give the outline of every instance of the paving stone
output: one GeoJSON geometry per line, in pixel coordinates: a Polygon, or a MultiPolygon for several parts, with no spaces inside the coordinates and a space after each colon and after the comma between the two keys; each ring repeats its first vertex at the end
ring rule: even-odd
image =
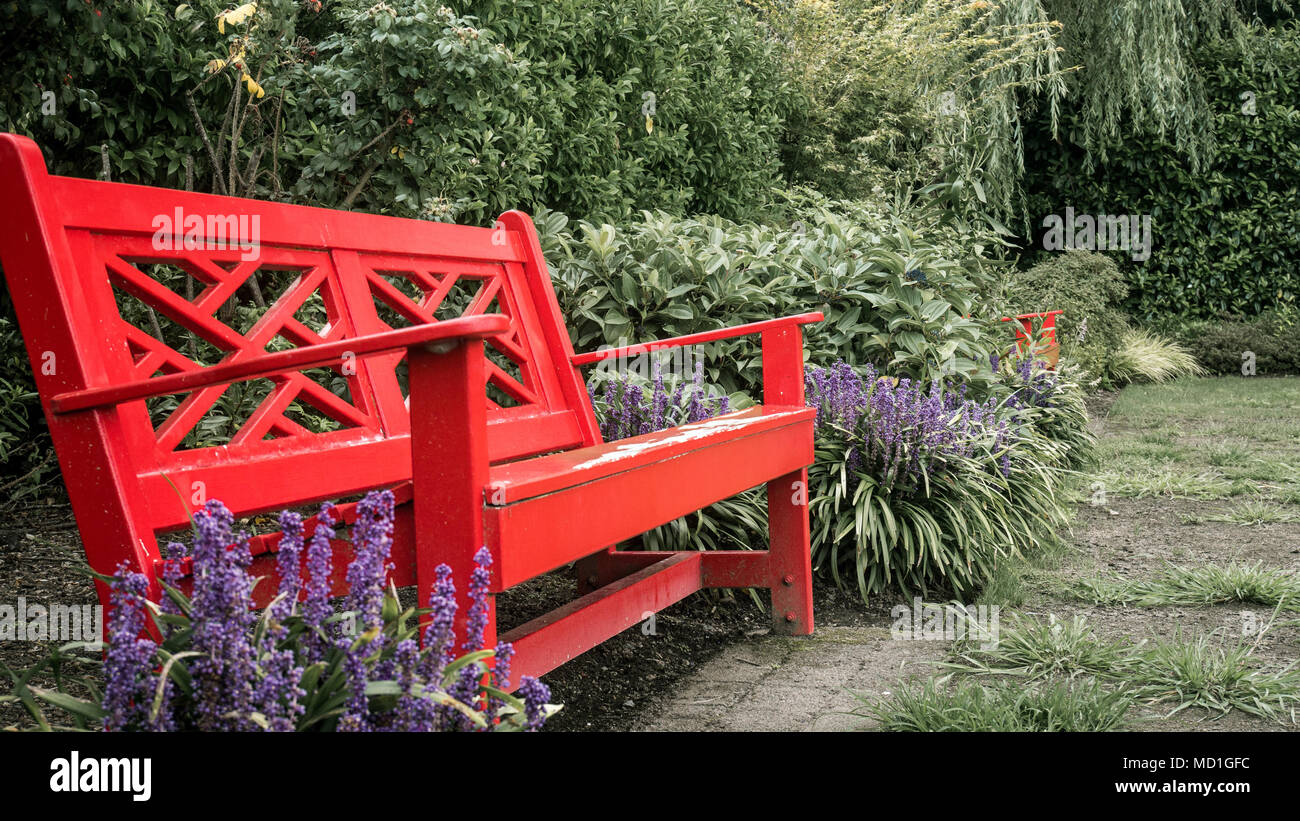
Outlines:
{"type": "Polygon", "coordinates": [[[855,693],[874,700],[897,688],[899,680],[932,675],[933,669],[927,662],[942,659],[947,643],[893,640],[885,628],[827,627],[810,637],[755,636],[734,643],[681,683],[670,697],[651,705],[638,729],[668,731],[849,731],[873,727],[871,718],[848,714],[862,705],[855,693]]]}
{"type": "Polygon", "coordinates": [[[757,655],[773,655],[752,653],[747,645],[731,648],[702,666],[696,675],[703,680],[717,682],[733,682],[750,683],[759,681],[780,667],[784,660],[784,653],[776,658],[769,658],[761,661],[751,657],[757,655]]]}

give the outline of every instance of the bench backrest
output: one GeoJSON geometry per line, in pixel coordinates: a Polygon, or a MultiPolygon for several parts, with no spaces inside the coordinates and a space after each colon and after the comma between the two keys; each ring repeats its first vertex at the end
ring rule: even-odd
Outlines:
{"type": "Polygon", "coordinates": [[[196,501],[219,498],[238,515],[345,496],[410,479],[409,427],[401,354],[366,357],[337,367],[122,405],[109,410],[53,415],[48,402],[56,394],[259,357],[266,352],[339,340],[462,315],[500,312],[511,319],[511,330],[488,347],[489,452],[494,463],[599,442],[599,434],[533,226],[527,215],[509,211],[491,228],[467,227],[48,175],[40,150],[28,138],[0,134],[0,192],[6,216],[0,226],[0,256],[82,534],[102,515],[109,529],[138,538],[185,525],[196,501]]]}

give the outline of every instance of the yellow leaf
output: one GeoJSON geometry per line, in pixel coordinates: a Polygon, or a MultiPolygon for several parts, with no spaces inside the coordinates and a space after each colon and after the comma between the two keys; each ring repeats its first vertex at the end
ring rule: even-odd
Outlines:
{"type": "Polygon", "coordinates": [[[226,60],[214,59],[207,64],[208,73],[215,73],[223,69],[226,65],[226,60]]]}
{"type": "Polygon", "coordinates": [[[647,133],[649,134],[653,132],[653,120],[648,114],[645,119],[645,125],[647,133]]]}
{"type": "Polygon", "coordinates": [[[224,34],[224,24],[229,23],[232,25],[239,25],[247,20],[256,13],[257,8],[257,4],[255,3],[247,3],[232,10],[222,12],[217,15],[218,27],[220,33],[224,34]]]}
{"type": "Polygon", "coordinates": [[[265,96],[265,90],[250,76],[245,74],[244,78],[250,95],[260,98],[265,96]]]}

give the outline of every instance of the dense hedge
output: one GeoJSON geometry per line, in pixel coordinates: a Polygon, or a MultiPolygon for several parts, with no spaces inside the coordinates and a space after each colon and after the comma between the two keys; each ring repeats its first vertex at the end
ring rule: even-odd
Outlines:
{"type": "Polygon", "coordinates": [[[1209,372],[1227,375],[1242,375],[1243,354],[1254,354],[1255,376],[1275,376],[1300,373],[1300,346],[1295,342],[1300,327],[1295,318],[1269,312],[1256,317],[1215,320],[1196,320],[1177,323],[1168,329],[1209,372]]]}
{"type": "Polygon", "coordinates": [[[1014,313],[1032,313],[1063,310],[1056,322],[1056,337],[1063,355],[1072,359],[1088,372],[1090,377],[1109,385],[1109,367],[1111,359],[1119,348],[1128,325],[1120,305],[1129,291],[1118,268],[1110,258],[1102,254],[1083,251],[1068,251],[1050,256],[1028,270],[1016,273],[1010,283],[1008,299],[1014,300],[1014,313]]]}
{"type": "Polygon", "coordinates": [[[710,213],[732,219],[755,214],[779,179],[778,145],[785,117],[795,100],[784,76],[777,45],[753,15],[732,0],[628,0],[614,4],[598,0],[468,0],[450,4],[496,33],[515,55],[528,63],[526,108],[518,113],[535,121],[550,151],[544,159],[535,203],[583,217],[613,219],[631,216],[636,209],[661,209],[675,214],[710,213]]]}
{"type": "Polygon", "coordinates": [[[616,4],[578,0],[456,2],[339,0],[314,7],[296,0],[260,0],[256,16],[218,31],[215,16],[232,6],[225,0],[201,0],[179,5],[151,0],[98,6],[82,0],[33,0],[23,4],[0,4],[0,23],[8,42],[1,52],[0,129],[30,135],[46,150],[55,173],[96,177],[105,146],[113,179],[180,188],[186,184],[186,157],[192,158],[196,189],[479,224],[508,208],[556,208],[585,216],[620,220],[640,208],[746,217],[764,205],[779,177],[778,141],[791,97],[775,43],[752,15],[728,0],[635,0],[616,4]],[[222,133],[239,134],[228,162],[222,133]],[[196,120],[201,120],[215,151],[208,151],[196,120]],[[231,128],[232,97],[243,123],[231,128]],[[240,65],[258,85],[249,87],[240,65]]]}
{"type": "Polygon", "coordinates": [[[1078,146],[1057,143],[1041,135],[1031,153],[1031,165],[1039,169],[1026,179],[1032,190],[1030,214],[1036,229],[1044,216],[1073,207],[1076,213],[1151,214],[1154,239],[1151,259],[1137,263],[1124,253],[1113,254],[1132,286],[1127,306],[1136,319],[1147,320],[1169,313],[1208,317],[1224,314],[1254,315],[1276,306],[1294,305],[1300,285],[1300,48],[1300,31],[1293,23],[1285,28],[1255,30],[1244,51],[1229,42],[1203,47],[1196,55],[1214,115],[1219,152],[1206,169],[1194,169],[1162,139],[1136,134],[1111,151],[1108,162],[1090,170],[1078,146]]]}

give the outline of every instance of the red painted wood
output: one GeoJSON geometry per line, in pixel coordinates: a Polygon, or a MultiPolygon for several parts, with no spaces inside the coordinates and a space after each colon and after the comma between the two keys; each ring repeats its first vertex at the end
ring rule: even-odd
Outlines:
{"type": "Polygon", "coordinates": [[[289,372],[336,364],[341,367],[347,356],[360,358],[442,340],[478,340],[509,330],[509,321],[505,316],[494,315],[462,318],[432,325],[424,325],[273,353],[206,368],[186,370],[164,376],[56,395],[50,402],[53,413],[66,413],[115,405],[130,401],[203,388],[215,387],[257,378],[281,376],[289,372]]]}
{"type": "Polygon", "coordinates": [[[499,560],[499,574],[493,581],[503,589],[711,504],[812,462],[812,420],[806,420],[751,436],[724,439],[673,458],[505,506],[486,508],[486,541],[499,560]]]}
{"type": "MultiPolygon", "coordinates": [[[[769,522],[769,584],[774,625],[778,632],[799,635],[810,634],[813,629],[807,471],[805,463],[794,470],[768,482],[766,490],[769,522]]],[[[765,331],[763,335],[764,402],[803,406],[805,402],[801,330],[796,324],[765,331]]]]}
{"type": "MultiPolygon", "coordinates": [[[[483,488],[488,476],[486,409],[482,401],[483,355],[481,345],[457,344],[449,351],[417,350],[410,351],[411,439],[413,458],[414,515],[419,602],[428,605],[439,565],[448,565],[457,588],[457,635],[461,636],[471,605],[468,595],[474,555],[484,544],[483,488]]],[[[495,646],[495,607],[489,606],[485,645],[495,646]]]]}
{"type": "Polygon", "coordinates": [[[1032,320],[1042,318],[1038,334],[1045,344],[1039,353],[1047,360],[1047,367],[1054,369],[1059,359],[1060,350],[1056,336],[1056,317],[1064,313],[1063,309],[1048,312],[1017,315],[1014,319],[1010,317],[1002,317],[1000,321],[1004,322],[1019,321],[1019,326],[1015,328],[1017,346],[1021,352],[1028,352],[1035,334],[1032,320]]]}
{"type": "Polygon", "coordinates": [[[825,318],[821,312],[807,313],[682,336],[665,340],[659,340],[581,354],[572,357],[573,364],[578,366],[596,363],[610,359],[629,357],[664,349],[702,344],[729,338],[762,333],[776,329],[819,322],[825,318]]]}
{"type": "MultiPolygon", "coordinates": [[[[768,587],[770,575],[768,551],[759,549],[747,550],[716,550],[699,552],[701,564],[701,586],[707,588],[729,588],[768,587]]],[[[584,581],[594,590],[664,560],[664,551],[616,550],[596,554],[588,559],[588,568],[594,577],[584,581]]]]}
{"type": "Polygon", "coordinates": [[[1017,340],[1026,340],[1031,339],[1034,333],[1032,320],[1039,318],[1043,320],[1041,325],[1040,334],[1050,342],[1055,343],[1055,333],[1056,317],[1064,313],[1063,309],[1048,312],[1017,315],[1014,319],[1010,317],[1002,317],[1000,321],[1005,322],[1018,321],[1020,325],[1016,330],[1017,340]]]}
{"type": "Polygon", "coordinates": [[[709,588],[737,588],[754,587],[761,588],[769,586],[770,578],[770,550],[727,550],[725,551],[710,551],[702,554],[702,586],[709,588]]]}
{"type": "Polygon", "coordinates": [[[504,505],[668,460],[721,441],[749,436],[815,418],[815,411],[803,406],[778,407],[756,406],[696,423],[628,438],[583,449],[559,453],[501,466],[492,470],[485,493],[487,504],[504,505]]]}
{"type": "Polygon", "coordinates": [[[663,553],[663,560],[578,599],[569,604],[503,635],[502,640],[513,644],[515,652],[512,662],[512,683],[516,685],[523,675],[538,676],[572,659],[585,648],[594,646],[700,589],[700,552],[663,553]]]}
{"type": "MultiPolygon", "coordinates": [[[[781,607],[796,610],[795,631],[811,628],[811,612],[804,613],[808,553],[806,507],[772,508],[772,551],[666,554],[664,559],[602,551],[632,536],[750,487],[769,483],[769,498],[812,462],[812,410],[803,407],[801,331],[821,314],[805,314],[591,354],[575,356],[531,218],[511,210],[490,228],[476,228],[51,176],[35,143],[15,135],[0,135],[0,197],[8,210],[0,225],[0,256],[88,559],[95,570],[112,575],[122,563],[155,579],[160,566],[159,540],[184,527],[202,499],[219,498],[238,516],[341,498],[388,486],[398,494],[393,581],[417,585],[424,604],[439,563],[452,567],[460,594],[462,625],[473,554],[486,544],[495,558],[492,590],[500,590],[575,559],[593,555],[601,589],[512,635],[519,640],[515,671],[541,673],[701,586],[768,586],[781,607]],[[620,356],[747,335],[762,335],[766,405],[709,422],[604,445],[578,366],[620,356]],[[194,442],[196,428],[229,398],[235,383],[264,386],[265,392],[222,440],[194,442]],[[253,276],[264,294],[266,307],[246,323],[223,310],[234,300],[246,305],[253,276]],[[302,417],[305,408],[335,429],[316,433],[302,417]],[[248,228],[232,246],[227,230],[248,228]]],[[[276,534],[253,539],[257,604],[264,605],[276,589],[276,534]]],[[[336,541],[334,591],[343,592],[350,546],[336,541]]],[[[346,522],[354,506],[338,506],[346,522]]]]}
{"type": "Polygon", "coordinates": [[[774,626],[778,632],[794,635],[807,635],[813,632],[813,614],[810,552],[807,547],[810,537],[807,468],[803,467],[768,483],[767,493],[769,536],[768,586],[770,590],[774,626]]]}

